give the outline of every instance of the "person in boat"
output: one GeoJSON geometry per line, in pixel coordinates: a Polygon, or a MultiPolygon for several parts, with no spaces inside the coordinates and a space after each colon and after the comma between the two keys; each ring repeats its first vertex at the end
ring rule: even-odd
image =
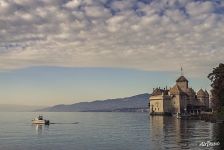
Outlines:
{"type": "Polygon", "coordinates": [[[39,115],[38,118],[38,120],[43,120],[43,116],[39,115]]]}

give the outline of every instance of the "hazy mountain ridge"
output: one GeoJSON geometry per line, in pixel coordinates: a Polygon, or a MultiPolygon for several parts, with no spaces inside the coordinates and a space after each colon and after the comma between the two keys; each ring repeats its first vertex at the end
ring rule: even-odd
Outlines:
{"type": "Polygon", "coordinates": [[[145,94],[141,94],[129,97],[112,99],[103,100],[99,100],[91,102],[82,102],[69,105],[65,105],[63,104],[50,107],[38,110],[39,111],[61,112],[81,112],[92,111],[97,112],[97,111],[101,112],[103,111],[107,112],[116,111],[126,111],[131,110],[129,111],[134,111],[134,109],[146,109],[148,106],[148,100],[150,95],[147,93],[143,93],[145,94]]]}
{"type": "Polygon", "coordinates": [[[0,112],[30,112],[34,111],[38,109],[42,109],[46,107],[47,106],[37,106],[23,105],[7,104],[0,104],[0,112]]]}

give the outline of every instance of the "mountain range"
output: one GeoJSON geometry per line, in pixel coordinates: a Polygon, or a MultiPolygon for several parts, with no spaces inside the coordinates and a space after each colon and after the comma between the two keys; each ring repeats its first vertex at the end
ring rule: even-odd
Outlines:
{"type": "Polygon", "coordinates": [[[141,94],[129,97],[112,99],[103,100],[99,100],[90,102],[82,102],[69,105],[64,105],[64,104],[52,106],[53,107],[48,107],[43,109],[39,109],[38,111],[55,112],[130,112],[143,111],[147,111],[148,109],[148,103],[150,94],[146,93],[142,94],[141,94]]]}
{"type": "Polygon", "coordinates": [[[42,109],[47,107],[45,106],[39,106],[23,105],[7,104],[0,104],[0,112],[30,112],[34,111],[38,109],[42,109]]]}

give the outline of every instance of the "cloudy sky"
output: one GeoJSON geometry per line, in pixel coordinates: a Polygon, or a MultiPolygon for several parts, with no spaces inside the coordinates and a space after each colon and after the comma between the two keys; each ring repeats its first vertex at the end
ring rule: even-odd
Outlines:
{"type": "Polygon", "coordinates": [[[224,61],[224,2],[220,0],[0,0],[0,82],[0,103],[15,103],[40,104],[71,103],[73,102],[124,96],[145,92],[150,92],[153,86],[169,84],[174,84],[173,81],[179,74],[180,66],[184,67],[185,74],[193,81],[192,85],[197,89],[201,88],[209,88],[209,82],[206,77],[213,67],[224,61]]]}

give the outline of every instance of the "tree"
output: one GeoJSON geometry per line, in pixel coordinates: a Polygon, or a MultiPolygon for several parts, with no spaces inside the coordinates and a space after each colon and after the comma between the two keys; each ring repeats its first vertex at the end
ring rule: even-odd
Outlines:
{"type": "Polygon", "coordinates": [[[211,81],[212,82],[211,86],[212,88],[211,92],[212,96],[212,101],[214,110],[218,111],[219,113],[224,107],[224,64],[220,63],[218,67],[214,68],[213,69],[212,73],[209,74],[208,77],[211,81]]]}

